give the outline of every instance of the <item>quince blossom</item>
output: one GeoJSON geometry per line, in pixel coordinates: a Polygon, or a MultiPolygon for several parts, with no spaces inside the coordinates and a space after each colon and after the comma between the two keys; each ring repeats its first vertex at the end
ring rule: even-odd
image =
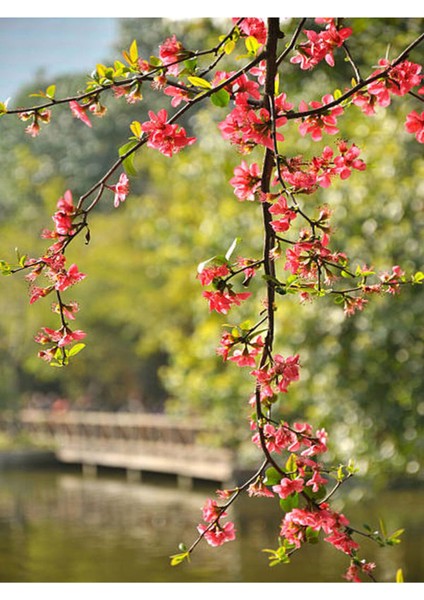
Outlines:
{"type": "Polygon", "coordinates": [[[223,291],[204,291],[202,295],[209,301],[209,310],[212,311],[214,310],[219,313],[226,315],[233,305],[240,305],[242,301],[246,300],[252,294],[249,292],[236,293],[231,290],[227,290],[223,291]]]}
{"type": "Polygon", "coordinates": [[[73,100],[69,102],[69,106],[74,117],[80,120],[89,127],[91,128],[92,124],[86,113],[88,106],[87,107],[83,107],[76,101],[73,100]]]}
{"type": "Polygon", "coordinates": [[[178,61],[180,61],[189,55],[180,41],[179,42],[174,34],[162,43],[159,48],[159,56],[165,66],[167,66],[167,71],[173,75],[178,75],[180,69],[178,61]]]}
{"type": "Polygon", "coordinates": [[[304,486],[304,481],[300,478],[290,479],[286,477],[280,480],[280,484],[272,486],[272,490],[277,493],[280,498],[284,499],[294,493],[299,493],[303,490],[304,486]]]}
{"type": "Polygon", "coordinates": [[[197,529],[203,536],[208,543],[210,545],[214,547],[220,546],[227,542],[235,540],[236,536],[235,527],[234,523],[230,521],[221,526],[217,522],[213,527],[209,529],[208,526],[201,524],[198,525],[197,529]]]}
{"type": "Polygon", "coordinates": [[[407,116],[405,124],[405,128],[407,132],[415,135],[416,140],[420,143],[424,143],[424,110],[420,115],[415,111],[411,111],[407,116]]]}
{"type": "Polygon", "coordinates": [[[311,30],[303,30],[309,41],[301,44],[297,47],[297,54],[289,61],[294,64],[299,64],[302,70],[308,70],[312,69],[324,59],[329,66],[334,67],[335,63],[334,58],[334,50],[342,45],[352,35],[352,29],[348,27],[337,29],[333,18],[324,20],[316,18],[316,22],[321,23],[325,22],[326,26],[325,30],[318,32],[311,30]]]}
{"type": "Polygon", "coordinates": [[[230,180],[230,184],[234,187],[234,193],[239,200],[255,200],[255,194],[259,189],[261,185],[261,172],[256,162],[249,166],[244,160],[242,163],[234,169],[234,177],[230,180]]]}
{"type": "Polygon", "coordinates": [[[114,197],[114,207],[118,208],[121,202],[124,202],[129,193],[129,179],[125,173],[121,173],[117,184],[110,186],[105,186],[109,189],[114,192],[115,196],[114,197]]]}
{"type": "Polygon", "coordinates": [[[141,127],[144,132],[148,134],[148,138],[147,145],[152,148],[156,149],[166,156],[172,157],[176,153],[186,146],[191,145],[196,141],[196,137],[187,137],[184,129],[175,124],[169,124],[167,112],[165,109],[160,109],[156,115],[152,110],[148,113],[150,120],[142,123],[141,127]]]}

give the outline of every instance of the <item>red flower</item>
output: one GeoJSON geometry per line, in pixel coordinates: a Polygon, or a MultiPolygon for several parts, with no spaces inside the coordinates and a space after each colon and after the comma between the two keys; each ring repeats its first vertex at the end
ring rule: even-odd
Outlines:
{"type": "Polygon", "coordinates": [[[105,186],[109,189],[114,192],[115,196],[114,197],[114,207],[118,209],[120,202],[124,202],[126,198],[129,193],[129,179],[125,173],[121,173],[117,184],[110,186],[105,186]]]}
{"type": "Polygon", "coordinates": [[[92,125],[86,113],[86,111],[88,107],[83,107],[75,101],[70,101],[69,106],[74,117],[80,120],[89,127],[90,127],[91,129],[92,125]]]}
{"type": "Polygon", "coordinates": [[[142,130],[149,134],[147,145],[158,150],[163,154],[170,157],[174,154],[178,152],[184,147],[192,144],[196,141],[196,137],[187,137],[184,128],[174,124],[167,124],[168,117],[166,109],[161,109],[156,115],[153,111],[149,111],[150,121],[142,123],[142,130]]]}
{"type": "Polygon", "coordinates": [[[235,533],[235,527],[233,522],[228,522],[222,526],[218,524],[214,525],[209,531],[206,525],[200,524],[197,528],[199,533],[203,534],[205,539],[210,545],[215,547],[223,545],[226,542],[234,540],[236,536],[235,533]]]}
{"type": "Polygon", "coordinates": [[[419,143],[424,143],[424,110],[420,115],[416,111],[412,111],[412,112],[408,114],[406,119],[405,126],[406,132],[414,134],[416,138],[419,143]]]}
{"type": "Polygon", "coordinates": [[[261,182],[261,175],[259,166],[255,163],[250,166],[243,160],[242,163],[234,169],[234,177],[230,180],[230,184],[234,187],[234,193],[239,200],[254,200],[256,191],[260,188],[261,182]]]}
{"type": "Polygon", "coordinates": [[[302,491],[304,486],[304,481],[300,478],[291,479],[287,478],[282,478],[279,485],[274,485],[271,489],[275,492],[283,499],[287,498],[290,495],[294,493],[298,493],[302,491]]]}
{"type": "Polygon", "coordinates": [[[176,63],[182,59],[186,54],[182,43],[177,40],[175,34],[172,37],[168,38],[160,45],[159,50],[159,56],[163,62],[164,65],[168,65],[168,72],[173,75],[178,75],[179,71],[179,64],[171,64],[176,63]]]}
{"type": "Polygon", "coordinates": [[[220,291],[213,292],[211,291],[204,291],[202,295],[208,300],[209,304],[209,309],[210,311],[214,310],[219,313],[223,314],[227,314],[234,304],[239,306],[241,302],[251,296],[251,292],[235,293],[230,290],[222,292],[220,291]]]}

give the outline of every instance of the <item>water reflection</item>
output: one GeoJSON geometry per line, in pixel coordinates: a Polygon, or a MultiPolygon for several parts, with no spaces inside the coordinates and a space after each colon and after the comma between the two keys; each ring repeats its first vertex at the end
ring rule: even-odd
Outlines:
{"type": "MultiPolygon", "coordinates": [[[[207,495],[213,493],[214,488],[204,488],[188,491],[178,489],[173,482],[158,481],[137,483],[126,481],[120,476],[83,477],[78,473],[39,472],[6,472],[0,474],[0,582],[251,582],[304,581],[341,582],[341,575],[347,566],[345,558],[323,541],[320,546],[307,547],[288,565],[269,569],[263,547],[275,547],[280,514],[275,503],[267,499],[241,499],[231,514],[239,533],[237,541],[216,549],[200,543],[190,563],[171,568],[167,557],[176,551],[179,542],[191,543],[196,535],[195,527],[201,516],[200,510],[207,495]]],[[[355,518],[361,526],[365,517],[378,524],[378,516],[383,516],[390,528],[407,527],[408,531],[403,544],[393,549],[381,549],[364,546],[365,556],[379,563],[379,581],[392,581],[397,568],[402,567],[408,581],[420,581],[423,563],[419,550],[422,539],[422,515],[416,509],[423,506],[422,498],[409,492],[393,492],[384,496],[382,505],[356,499],[355,518]]]]}

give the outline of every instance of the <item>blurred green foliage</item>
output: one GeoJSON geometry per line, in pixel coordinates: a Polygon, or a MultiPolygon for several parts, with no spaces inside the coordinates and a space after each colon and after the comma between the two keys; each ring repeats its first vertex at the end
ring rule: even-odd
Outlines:
{"type": "MultiPolygon", "coordinates": [[[[52,369],[36,357],[37,345],[31,340],[38,327],[54,323],[47,301],[29,307],[24,298],[26,283],[18,277],[3,279],[0,300],[0,406],[18,407],[37,398],[67,397],[78,408],[167,410],[181,415],[200,414],[219,426],[220,442],[236,444],[248,437],[249,400],[254,379],[233,364],[223,365],[215,351],[224,323],[256,317],[261,306],[260,281],[252,280],[253,299],[226,318],[209,314],[196,277],[197,263],[226,250],[237,235],[242,239],[237,250],[243,257],[260,257],[262,237],[258,208],[254,203],[239,204],[227,182],[241,160],[221,138],[216,124],[225,117],[225,110],[211,105],[198,109],[182,124],[198,137],[198,143],[172,159],[144,150],[135,158],[139,176],[131,179],[132,193],[118,211],[112,207],[112,194],[90,218],[91,243],[73,243],[68,256],[89,277],[67,296],[80,302],[79,327],[88,332],[86,350],[65,369],[52,369]]],[[[382,480],[391,475],[417,477],[422,459],[423,375],[423,301],[421,288],[404,288],[399,296],[374,298],[364,312],[346,319],[341,308],[325,298],[304,306],[291,296],[279,299],[276,348],[282,355],[301,353],[302,379],[283,400],[282,413],[287,418],[307,419],[329,430],[334,460],[356,458],[362,471],[382,480]]],[[[417,106],[413,98],[402,98],[370,119],[354,107],[339,119],[340,136],[358,144],[368,169],[305,200],[305,207],[328,203],[334,210],[333,248],[347,253],[355,264],[390,270],[394,263],[411,272],[424,269],[422,238],[424,197],[422,148],[404,129],[405,115],[417,106]]],[[[117,157],[117,148],[128,139],[131,120],[143,120],[148,109],[169,108],[169,98],[152,93],[146,86],[144,103],[130,106],[123,100],[106,99],[108,114],[89,130],[63,109],[53,112],[53,122],[35,140],[23,135],[24,124],[3,116],[0,143],[3,168],[0,173],[0,258],[12,260],[15,246],[34,257],[45,247],[36,234],[48,225],[57,200],[68,187],[77,196],[87,190],[117,157]]],[[[383,56],[394,58],[422,31],[423,19],[352,19],[355,34],[348,46],[366,77],[383,56]]],[[[115,57],[136,38],[142,55],[156,54],[159,43],[174,31],[188,48],[214,46],[222,23],[206,19],[177,23],[156,19],[123,19],[115,57]]],[[[352,74],[349,64],[340,59],[333,70],[325,64],[308,74],[289,64],[284,66],[279,86],[296,105],[349,85],[352,74]]],[[[286,129],[283,150],[288,156],[317,154],[330,137],[317,144],[299,136],[294,123],[286,129]]],[[[57,97],[73,93],[86,80],[84,75],[57,80],[57,97]]],[[[53,82],[32,82],[18,100],[18,105],[28,105],[27,93],[53,82]]],[[[422,63],[423,49],[416,49],[409,59],[422,63]]],[[[288,40],[296,23],[288,22],[282,25],[288,40]]],[[[248,160],[262,160],[255,153],[248,160]]]]}

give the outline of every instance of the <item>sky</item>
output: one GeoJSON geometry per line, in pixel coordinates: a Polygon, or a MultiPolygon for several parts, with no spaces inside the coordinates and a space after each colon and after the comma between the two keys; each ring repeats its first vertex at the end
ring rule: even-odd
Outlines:
{"type": "Polygon", "coordinates": [[[20,86],[34,79],[34,75],[41,70],[50,77],[52,84],[57,75],[72,73],[91,72],[96,64],[110,58],[112,47],[118,31],[118,19],[114,18],[14,18],[0,18],[0,53],[3,75],[0,79],[0,102],[15,95],[20,86]]]}

